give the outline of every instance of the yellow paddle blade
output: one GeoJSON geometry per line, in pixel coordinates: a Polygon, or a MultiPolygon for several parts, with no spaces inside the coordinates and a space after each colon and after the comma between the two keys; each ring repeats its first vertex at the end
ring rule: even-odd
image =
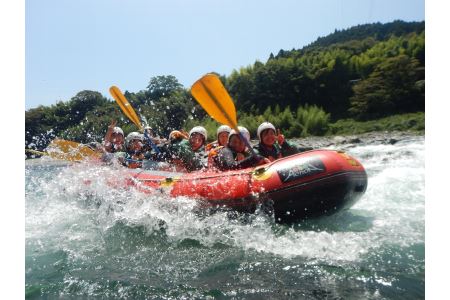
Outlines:
{"type": "Polygon", "coordinates": [[[225,124],[237,130],[237,125],[236,110],[233,101],[217,75],[213,74],[207,74],[194,83],[191,88],[191,92],[193,96],[197,101],[213,119],[222,124],[225,124]]]}
{"type": "Polygon", "coordinates": [[[88,146],[71,141],[64,140],[60,139],[55,139],[48,145],[47,150],[48,155],[53,158],[71,161],[81,161],[87,158],[92,157],[99,157],[102,155],[96,152],[90,148],[88,146]]]}
{"type": "Polygon", "coordinates": [[[42,155],[49,155],[49,153],[36,150],[32,149],[25,149],[25,151],[33,154],[42,155]]]}
{"type": "Polygon", "coordinates": [[[123,112],[139,129],[139,130],[143,130],[140,120],[135,111],[131,105],[123,94],[118,87],[114,86],[111,86],[109,90],[111,94],[116,101],[123,112]]]}
{"type": "Polygon", "coordinates": [[[79,162],[78,158],[70,155],[66,155],[65,153],[51,152],[44,152],[31,149],[25,149],[25,151],[30,153],[39,155],[44,156],[48,156],[53,158],[54,159],[66,160],[75,162],[79,162]]]}

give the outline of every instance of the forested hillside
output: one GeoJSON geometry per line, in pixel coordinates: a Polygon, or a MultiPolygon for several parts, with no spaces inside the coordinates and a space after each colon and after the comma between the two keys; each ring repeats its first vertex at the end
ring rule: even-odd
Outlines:
{"type": "Polygon", "coordinates": [[[317,105],[330,114],[332,120],[351,117],[363,120],[374,119],[393,114],[420,111],[424,110],[424,78],[425,52],[424,23],[410,23],[396,22],[384,25],[379,24],[360,26],[325,37],[302,49],[287,51],[282,50],[275,56],[271,55],[266,63],[256,62],[252,65],[235,70],[227,79],[227,86],[237,102],[240,109],[246,112],[258,112],[270,105],[279,104],[282,109],[288,105],[294,110],[300,105],[317,105]],[[342,42],[328,44],[336,39],[336,35],[342,37],[342,42]],[[365,38],[349,39],[353,36],[365,38]],[[386,32],[385,27],[391,30],[386,32]],[[372,33],[364,36],[363,33],[372,33]],[[397,25],[401,30],[392,25],[397,25]],[[400,31],[401,35],[395,35],[400,31]]]}
{"type": "MultiPolygon", "coordinates": [[[[419,113],[419,120],[423,119],[425,100],[425,23],[396,21],[388,24],[372,24],[360,25],[319,38],[314,42],[300,49],[280,50],[277,55],[270,54],[266,62],[257,61],[250,65],[234,70],[230,75],[221,75],[222,80],[235,101],[240,124],[248,127],[252,134],[260,122],[269,120],[279,127],[290,137],[335,133],[342,121],[371,121],[395,115],[419,113]]],[[[100,141],[112,119],[116,119],[126,133],[136,129],[123,115],[113,100],[95,91],[81,91],[70,100],[49,106],[42,106],[25,111],[26,147],[41,149],[45,147],[49,140],[56,136],[81,142],[100,141]]],[[[189,87],[183,87],[174,76],[164,75],[151,78],[147,87],[137,92],[127,91],[125,95],[144,120],[162,135],[166,135],[173,129],[186,129],[195,124],[205,124],[212,136],[217,124],[208,118],[189,93],[189,87]]],[[[423,126],[415,127],[420,130],[423,126]]]]}

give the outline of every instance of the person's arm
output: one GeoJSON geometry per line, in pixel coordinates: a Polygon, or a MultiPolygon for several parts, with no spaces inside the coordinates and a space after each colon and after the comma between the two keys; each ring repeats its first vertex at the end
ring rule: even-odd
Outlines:
{"type": "Polygon", "coordinates": [[[253,148],[253,152],[254,150],[255,154],[260,156],[264,156],[262,150],[261,152],[260,144],[255,145],[253,148]]]}
{"type": "Polygon", "coordinates": [[[280,148],[281,148],[281,152],[283,157],[289,156],[300,152],[295,145],[294,145],[287,141],[284,141],[280,148]]]}
{"type": "Polygon", "coordinates": [[[287,156],[307,151],[313,150],[313,148],[311,147],[301,147],[290,142],[285,141],[281,147],[282,156],[284,157],[287,156]]]}
{"type": "Polygon", "coordinates": [[[280,147],[280,149],[282,157],[283,157],[295,154],[299,152],[295,145],[293,145],[285,140],[285,138],[280,129],[278,129],[277,132],[277,140],[278,144],[280,147]]]}
{"type": "Polygon", "coordinates": [[[300,147],[291,143],[287,141],[286,141],[284,136],[278,128],[277,132],[278,136],[277,135],[277,140],[283,157],[307,151],[313,150],[313,148],[311,147],[300,147]]]}
{"type": "Polygon", "coordinates": [[[104,142],[104,147],[105,151],[110,152],[112,152],[113,148],[113,145],[111,139],[112,134],[117,122],[114,120],[113,119],[111,123],[108,127],[107,131],[105,135],[104,142]]]}
{"type": "Polygon", "coordinates": [[[264,159],[261,155],[251,156],[240,161],[237,161],[234,159],[232,151],[228,148],[222,148],[217,157],[217,165],[220,170],[235,170],[242,169],[255,166],[263,159],[264,159]]]}
{"type": "Polygon", "coordinates": [[[302,146],[298,146],[297,144],[297,148],[299,152],[299,153],[313,150],[313,148],[312,147],[302,146]]]}

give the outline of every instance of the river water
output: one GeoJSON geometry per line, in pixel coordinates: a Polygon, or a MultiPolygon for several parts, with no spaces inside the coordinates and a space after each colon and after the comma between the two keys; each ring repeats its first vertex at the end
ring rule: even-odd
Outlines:
{"type": "Polygon", "coordinates": [[[106,183],[106,178],[114,178],[122,174],[105,167],[82,164],[71,166],[60,165],[49,159],[26,164],[26,231],[25,292],[27,298],[82,298],[99,299],[112,298],[145,299],[423,299],[425,294],[425,151],[424,136],[406,138],[394,144],[368,144],[347,148],[347,153],[359,159],[365,167],[369,177],[368,187],[364,196],[349,210],[336,215],[290,225],[277,224],[263,213],[230,219],[226,212],[200,216],[194,200],[187,198],[170,199],[163,195],[150,197],[133,190],[111,190],[106,183]],[[84,180],[91,180],[89,187],[84,184],[84,180]]]}

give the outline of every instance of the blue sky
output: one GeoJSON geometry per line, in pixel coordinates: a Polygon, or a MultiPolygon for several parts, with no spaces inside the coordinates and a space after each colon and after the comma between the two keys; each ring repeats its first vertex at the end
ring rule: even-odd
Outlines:
{"type": "Polygon", "coordinates": [[[85,89],[98,91],[109,98],[108,89],[111,85],[117,85],[123,90],[136,92],[145,88],[151,77],[161,75],[174,75],[186,88],[207,72],[213,71],[228,75],[235,69],[251,64],[258,60],[265,62],[272,51],[275,55],[281,49],[299,48],[335,30],[372,22],[388,22],[398,19],[409,21],[421,21],[425,19],[423,0],[318,0],[314,1],[288,0],[163,0],[158,1],[148,0],[25,0],[25,108],[54,104],[60,100],[67,101],[78,92],[85,89]]]}

